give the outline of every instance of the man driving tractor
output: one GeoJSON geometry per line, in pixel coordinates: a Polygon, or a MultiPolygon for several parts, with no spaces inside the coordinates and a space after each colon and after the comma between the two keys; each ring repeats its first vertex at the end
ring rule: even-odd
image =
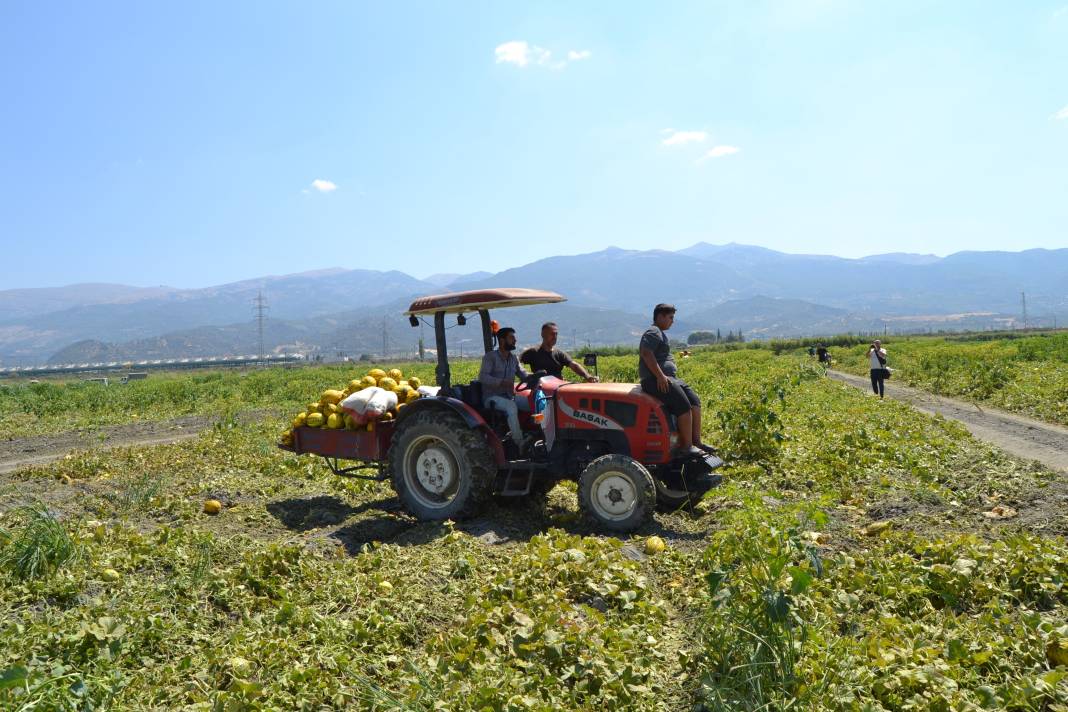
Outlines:
{"type": "Polygon", "coordinates": [[[482,388],[483,405],[487,408],[492,406],[504,412],[507,417],[511,436],[517,447],[522,448],[524,444],[523,435],[519,422],[518,409],[529,410],[529,401],[524,397],[517,398],[515,394],[515,379],[517,375],[524,380],[531,376],[520,364],[514,353],[516,346],[515,329],[510,327],[502,327],[497,332],[498,349],[487,353],[483,356],[478,379],[482,388]]]}
{"type": "Polygon", "coordinates": [[[545,371],[547,375],[562,378],[563,367],[567,366],[589,384],[599,382],[599,378],[588,373],[582,365],[572,359],[565,351],[555,348],[558,338],[559,330],[557,324],[553,322],[547,322],[541,326],[541,342],[540,346],[527,348],[520,357],[520,362],[527,365],[534,371],[545,371]]]}
{"type": "Polygon", "coordinates": [[[642,390],[660,400],[668,412],[677,419],[679,442],[673,454],[680,457],[701,456],[714,451],[701,442],[701,405],[700,398],[689,385],[677,377],[677,368],[672,358],[669,340],[665,332],[673,325],[676,309],[674,305],[660,303],[654,308],[653,324],[643,335],[640,343],[639,376],[642,390]]]}

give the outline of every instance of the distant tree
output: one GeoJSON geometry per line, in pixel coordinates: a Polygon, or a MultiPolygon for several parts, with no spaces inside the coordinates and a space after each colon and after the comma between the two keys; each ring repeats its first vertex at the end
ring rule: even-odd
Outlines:
{"type": "Polygon", "coordinates": [[[421,362],[425,359],[425,350],[424,341],[421,336],[418,343],[418,357],[421,362]]]}
{"type": "Polygon", "coordinates": [[[717,343],[721,341],[722,339],[721,333],[719,328],[717,328],[716,333],[716,341],[717,343]]]}
{"type": "Polygon", "coordinates": [[[708,331],[695,331],[688,335],[687,340],[687,344],[692,345],[717,343],[719,340],[718,334],[708,331]]]}
{"type": "Polygon", "coordinates": [[[371,354],[364,353],[359,356],[359,361],[364,362],[369,362],[373,360],[373,358],[371,354]]]}

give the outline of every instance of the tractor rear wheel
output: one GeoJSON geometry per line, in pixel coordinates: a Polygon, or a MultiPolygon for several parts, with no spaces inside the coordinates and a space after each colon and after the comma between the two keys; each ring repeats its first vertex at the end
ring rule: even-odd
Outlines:
{"type": "Polygon", "coordinates": [[[587,466],[580,475],[578,490],[580,508],[591,519],[603,528],[619,532],[633,531],[651,519],[656,502],[656,492],[653,478],[645,467],[628,456],[614,454],[599,457],[587,466]]]}
{"type": "Polygon", "coordinates": [[[389,456],[393,487],[406,509],[420,520],[435,520],[456,519],[474,515],[492,493],[496,476],[496,466],[490,449],[482,432],[471,428],[459,417],[451,413],[428,412],[414,415],[400,424],[393,438],[389,456]]]}

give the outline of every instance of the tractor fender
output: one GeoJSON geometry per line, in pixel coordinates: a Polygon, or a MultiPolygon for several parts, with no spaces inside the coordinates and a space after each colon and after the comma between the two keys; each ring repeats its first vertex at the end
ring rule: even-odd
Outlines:
{"type": "Polygon", "coordinates": [[[479,412],[469,405],[458,399],[449,397],[431,397],[418,399],[406,405],[398,415],[396,421],[398,427],[408,418],[418,413],[431,412],[455,413],[460,416],[469,427],[481,431],[485,437],[493,452],[494,458],[498,465],[505,465],[507,461],[502,443],[499,438],[492,430],[479,412]]]}

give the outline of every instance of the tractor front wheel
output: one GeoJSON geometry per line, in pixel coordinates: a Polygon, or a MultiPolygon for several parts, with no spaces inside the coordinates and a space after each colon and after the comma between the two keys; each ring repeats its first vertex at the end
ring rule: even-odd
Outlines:
{"type": "Polygon", "coordinates": [[[584,513],[601,527],[618,532],[631,532],[651,519],[656,503],[656,493],[654,481],[647,469],[632,458],[622,455],[604,455],[591,462],[580,475],[578,491],[580,507],[584,513]]]}
{"type": "Polygon", "coordinates": [[[492,493],[496,474],[496,467],[490,450],[482,433],[471,428],[457,415],[429,412],[413,416],[402,423],[394,436],[389,456],[393,487],[406,509],[420,520],[440,520],[460,518],[476,514],[480,506],[492,493]]]}

